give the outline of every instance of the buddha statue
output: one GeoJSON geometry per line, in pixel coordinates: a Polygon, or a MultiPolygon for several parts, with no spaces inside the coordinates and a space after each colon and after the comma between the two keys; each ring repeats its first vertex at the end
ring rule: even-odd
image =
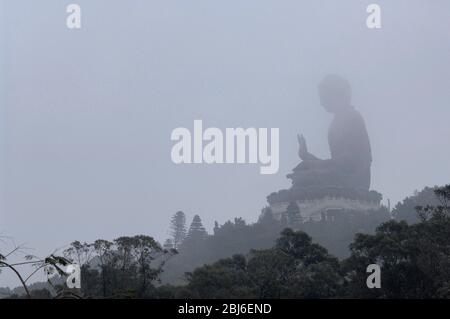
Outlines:
{"type": "Polygon", "coordinates": [[[351,104],[351,87],[347,80],[337,75],[328,75],[318,86],[320,101],[325,110],[334,115],[328,131],[328,141],[331,155],[330,159],[321,159],[312,154],[308,150],[306,141],[303,135],[297,135],[299,147],[298,155],[302,161],[293,170],[287,177],[292,180],[292,189],[323,188],[330,187],[347,188],[364,191],[368,191],[370,186],[370,169],[372,160],[370,143],[364,120],[361,115],[351,104]]]}

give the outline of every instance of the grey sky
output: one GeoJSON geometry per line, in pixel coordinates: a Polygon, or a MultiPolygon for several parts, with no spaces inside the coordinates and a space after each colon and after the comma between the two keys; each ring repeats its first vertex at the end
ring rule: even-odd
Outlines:
{"type": "MultiPolygon", "coordinates": [[[[3,7],[1,49],[1,113],[5,193],[0,219],[0,232],[45,254],[74,240],[92,241],[98,238],[112,239],[118,236],[146,233],[160,240],[166,239],[170,216],[178,210],[186,211],[189,221],[195,213],[201,216],[206,227],[240,216],[251,222],[255,221],[269,193],[290,186],[285,176],[298,163],[296,133],[304,133],[311,152],[328,158],[327,129],[331,117],[319,106],[316,85],[326,73],[339,73],[352,83],[355,107],[364,115],[371,140],[373,154],[372,187],[394,202],[427,185],[443,184],[450,182],[450,106],[450,2],[443,0],[347,1],[249,0],[215,1],[203,0],[143,1],[95,0],[49,1],[1,0],[3,7]],[[226,127],[280,127],[280,169],[277,175],[259,175],[259,165],[175,165],[170,161],[171,131],[178,126],[192,128],[194,119],[202,119],[205,126],[226,127]],[[382,30],[368,30],[365,24],[367,4],[378,2],[382,9],[382,30]],[[82,6],[82,30],[67,30],[65,8],[71,2],[82,6]]],[[[0,275],[0,287],[7,278],[0,275]]]]}

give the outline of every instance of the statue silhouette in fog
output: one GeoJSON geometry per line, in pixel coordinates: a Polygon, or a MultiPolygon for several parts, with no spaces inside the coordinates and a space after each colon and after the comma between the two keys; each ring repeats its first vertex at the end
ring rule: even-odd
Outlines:
{"type": "Polygon", "coordinates": [[[370,168],[372,160],[369,138],[364,121],[361,115],[351,104],[351,87],[347,80],[337,75],[328,75],[319,85],[320,104],[334,116],[328,132],[328,140],[332,159],[319,159],[308,151],[305,138],[301,135],[297,135],[299,146],[299,156],[302,161],[287,177],[292,180],[293,189],[297,189],[313,187],[340,187],[364,190],[369,190],[370,184],[370,168]]]}

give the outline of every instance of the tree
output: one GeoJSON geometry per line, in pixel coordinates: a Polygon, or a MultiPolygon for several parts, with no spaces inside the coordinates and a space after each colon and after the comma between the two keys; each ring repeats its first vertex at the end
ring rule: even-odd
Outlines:
{"type": "Polygon", "coordinates": [[[260,216],[258,220],[258,223],[263,224],[261,225],[268,226],[272,225],[277,222],[276,221],[274,217],[272,209],[269,207],[267,207],[263,209],[260,216]]]}
{"type": "Polygon", "coordinates": [[[171,220],[171,226],[170,226],[173,245],[173,248],[177,249],[182,243],[184,240],[186,236],[186,217],[183,211],[177,211],[173,216],[171,220]]]}
{"type": "Polygon", "coordinates": [[[64,251],[63,253],[66,258],[70,258],[72,260],[81,267],[87,264],[90,262],[93,255],[93,247],[91,244],[85,243],[87,242],[82,243],[78,241],[75,241],[71,243],[69,248],[65,250],[64,251]]]}
{"type": "Polygon", "coordinates": [[[152,283],[158,276],[162,271],[162,267],[152,268],[151,265],[153,261],[164,255],[164,251],[162,247],[151,237],[143,235],[139,235],[132,238],[132,245],[131,254],[132,254],[137,266],[137,272],[139,281],[138,285],[138,297],[144,297],[152,283]]]}
{"type": "Polygon", "coordinates": [[[21,283],[25,291],[28,298],[31,298],[31,295],[29,291],[26,283],[26,279],[24,279],[20,272],[16,269],[15,265],[7,262],[7,258],[10,254],[14,252],[9,252],[9,253],[5,255],[0,254],[0,267],[8,268],[13,271],[13,272],[17,277],[21,283]]]}
{"type": "MultiPolygon", "coordinates": [[[[48,279],[48,283],[53,286],[50,279],[55,273],[62,277],[68,276],[64,269],[64,268],[70,264],[70,261],[64,257],[52,254],[45,258],[41,259],[32,255],[25,255],[25,260],[27,261],[14,263],[8,261],[8,257],[22,250],[22,246],[15,246],[12,250],[5,254],[0,254],[0,269],[5,268],[11,270],[19,280],[25,293],[27,298],[38,297],[39,293],[33,295],[29,288],[27,283],[29,279],[33,277],[38,271],[43,270],[48,279]],[[36,269],[26,277],[19,271],[18,267],[25,265],[33,265],[36,269]]],[[[48,295],[49,292],[45,293],[48,295]]]]}
{"type": "Polygon", "coordinates": [[[404,220],[410,223],[416,223],[420,221],[420,219],[417,213],[415,208],[418,206],[435,205],[439,205],[439,200],[435,195],[435,191],[438,187],[426,187],[419,192],[416,191],[413,196],[406,197],[402,202],[397,203],[392,212],[392,214],[396,220],[404,220]]]}
{"type": "Polygon", "coordinates": [[[352,255],[344,263],[348,279],[347,286],[347,294],[354,297],[403,298],[450,298],[450,292],[450,235],[450,210],[447,204],[450,199],[450,184],[434,191],[441,205],[435,206],[417,207],[421,222],[409,225],[404,221],[392,221],[385,223],[378,227],[374,235],[358,234],[351,246],[352,255]],[[366,268],[369,264],[376,264],[381,267],[382,288],[369,290],[365,285],[366,268]]]}
{"type": "Polygon", "coordinates": [[[93,247],[95,255],[100,268],[101,278],[101,292],[103,297],[107,297],[108,285],[110,284],[109,277],[112,262],[113,258],[113,250],[112,252],[113,243],[109,241],[101,239],[97,239],[93,244],[93,247]]]}
{"type": "Polygon", "coordinates": [[[288,298],[325,298],[336,297],[339,293],[340,285],[342,278],[338,259],[328,253],[327,249],[313,242],[309,235],[301,231],[294,231],[288,228],[283,231],[277,240],[274,249],[289,257],[287,264],[286,269],[282,275],[285,276],[288,289],[281,293],[281,297],[288,298]]]}
{"type": "Polygon", "coordinates": [[[191,223],[187,237],[189,240],[204,239],[207,235],[207,233],[202,223],[201,219],[199,215],[195,215],[191,223]]]}
{"type": "Polygon", "coordinates": [[[187,273],[187,277],[189,284],[187,285],[188,297],[193,298],[250,298],[254,295],[253,291],[253,287],[247,273],[247,263],[246,258],[242,255],[234,255],[233,257],[220,260],[213,264],[197,268],[191,273],[187,273]]]}
{"type": "Polygon", "coordinates": [[[325,298],[337,296],[342,280],[339,270],[339,263],[337,259],[329,255],[325,248],[311,242],[311,238],[303,232],[297,232],[287,229],[282,232],[274,248],[259,250],[252,250],[246,257],[242,255],[236,255],[231,258],[223,259],[213,264],[200,267],[188,274],[188,283],[187,287],[192,297],[197,298],[325,298]]]}
{"type": "Polygon", "coordinates": [[[301,214],[300,213],[300,209],[296,201],[291,201],[287,207],[286,210],[286,214],[285,212],[289,225],[292,226],[296,226],[300,224],[302,220],[301,214]]]}
{"type": "Polygon", "coordinates": [[[160,245],[151,237],[143,235],[138,235],[131,237],[120,237],[114,240],[117,250],[115,262],[120,270],[120,275],[121,279],[120,283],[122,288],[128,287],[132,288],[131,291],[135,291],[137,297],[143,297],[147,295],[152,285],[152,281],[156,280],[162,269],[161,265],[155,268],[152,267],[152,264],[166,253],[160,245]]]}

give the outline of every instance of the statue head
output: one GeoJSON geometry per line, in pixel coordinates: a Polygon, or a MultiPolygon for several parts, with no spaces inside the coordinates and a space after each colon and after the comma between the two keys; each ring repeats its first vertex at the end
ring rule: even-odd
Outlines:
{"type": "Polygon", "coordinates": [[[351,88],[349,82],[341,76],[334,74],[330,74],[325,77],[320,83],[318,87],[319,91],[320,103],[328,112],[334,113],[338,113],[351,105],[351,88]]]}

